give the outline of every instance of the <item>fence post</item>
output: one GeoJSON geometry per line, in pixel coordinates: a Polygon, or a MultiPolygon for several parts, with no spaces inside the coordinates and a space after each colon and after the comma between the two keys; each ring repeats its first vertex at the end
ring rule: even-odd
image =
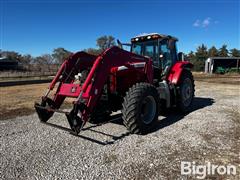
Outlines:
{"type": "Polygon", "coordinates": [[[239,72],[239,59],[237,59],[237,72],[239,72]]]}

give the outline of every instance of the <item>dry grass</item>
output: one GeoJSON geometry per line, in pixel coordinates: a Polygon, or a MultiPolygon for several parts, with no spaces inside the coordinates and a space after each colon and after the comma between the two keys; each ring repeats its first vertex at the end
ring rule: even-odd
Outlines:
{"type": "Polygon", "coordinates": [[[1,93],[0,100],[0,120],[2,120],[12,118],[17,116],[28,115],[34,112],[34,103],[35,101],[39,102],[41,100],[41,96],[45,94],[46,89],[47,91],[48,83],[44,84],[24,85],[16,86],[4,87],[0,87],[0,95],[1,93]]]}
{"type": "Polygon", "coordinates": [[[236,85],[240,85],[240,74],[227,74],[223,75],[219,74],[211,74],[213,75],[202,73],[194,72],[193,75],[194,75],[194,79],[198,81],[200,81],[212,83],[230,84],[236,85]]]}
{"type": "MultiPolygon", "coordinates": [[[[17,116],[28,115],[34,112],[34,102],[37,101],[39,102],[42,95],[44,95],[45,91],[47,90],[48,84],[49,83],[45,83],[43,84],[21,85],[20,86],[0,87],[0,120],[6,119],[13,118],[17,116]]],[[[201,73],[193,73],[196,81],[201,81],[209,83],[218,83],[224,85],[223,89],[225,87],[226,87],[225,84],[240,85],[240,75],[208,75],[201,73]]],[[[72,101],[71,99],[67,99],[65,102],[65,106],[62,107],[69,107],[70,102],[72,101]]],[[[221,92],[222,90],[222,86],[220,90],[221,92]]],[[[215,86],[215,90],[217,90],[216,88],[215,86]]],[[[226,92],[226,88],[225,89],[226,92]]]]}

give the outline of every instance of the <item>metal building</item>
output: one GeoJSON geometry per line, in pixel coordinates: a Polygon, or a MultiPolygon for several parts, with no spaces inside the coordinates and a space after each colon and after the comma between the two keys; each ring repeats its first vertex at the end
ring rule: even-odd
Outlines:
{"type": "Polygon", "coordinates": [[[236,68],[238,71],[239,72],[240,61],[240,57],[209,57],[205,62],[205,73],[208,73],[213,74],[211,73],[216,73],[216,72],[219,68],[226,69],[236,68]]]}
{"type": "Polygon", "coordinates": [[[0,57],[0,70],[16,70],[18,67],[18,61],[16,60],[11,60],[4,57],[0,57]]]}

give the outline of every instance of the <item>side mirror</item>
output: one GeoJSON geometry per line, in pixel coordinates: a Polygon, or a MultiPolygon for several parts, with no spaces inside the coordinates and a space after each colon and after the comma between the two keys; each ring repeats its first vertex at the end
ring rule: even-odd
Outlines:
{"type": "Polygon", "coordinates": [[[178,55],[178,60],[180,61],[184,61],[184,53],[183,52],[179,52],[178,55]]]}

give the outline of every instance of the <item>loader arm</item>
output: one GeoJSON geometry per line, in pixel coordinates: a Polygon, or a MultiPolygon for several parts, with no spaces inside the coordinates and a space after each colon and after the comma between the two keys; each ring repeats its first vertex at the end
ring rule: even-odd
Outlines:
{"type": "Polygon", "coordinates": [[[46,95],[42,97],[42,104],[35,103],[35,108],[41,121],[45,122],[52,116],[54,112],[61,112],[59,109],[63,102],[66,97],[72,97],[77,99],[72,103],[74,104],[71,112],[64,112],[67,116],[70,125],[72,129],[77,127],[78,129],[73,131],[80,132],[79,127],[80,125],[82,129],[82,127],[87,121],[90,115],[96,106],[102,94],[104,85],[106,84],[109,77],[110,77],[112,68],[115,69],[120,66],[124,66],[129,69],[133,69],[136,73],[140,73],[145,78],[141,80],[152,84],[153,78],[152,59],[145,57],[126,51],[115,46],[108,49],[98,56],[90,55],[84,52],[79,52],[69,57],[61,66],[57,74],[50,84],[46,95]],[[85,81],[81,84],[74,84],[74,75],[80,71],[85,69],[90,69],[85,81]],[[48,96],[49,92],[54,89],[54,87],[59,80],[59,84],[52,100],[48,96]],[[144,67],[140,69],[134,67],[134,63],[141,63],[144,62],[144,67]],[[75,126],[74,123],[82,124],[75,126]]]}
{"type": "Polygon", "coordinates": [[[86,108],[82,113],[83,122],[84,121],[86,122],[90,113],[92,112],[98,101],[101,96],[104,85],[106,83],[107,79],[108,78],[112,68],[121,66],[125,66],[129,68],[131,68],[133,63],[145,62],[145,66],[142,71],[139,72],[136,68],[137,73],[142,73],[146,75],[146,77],[145,81],[151,83],[152,83],[153,78],[152,67],[152,63],[151,59],[137,55],[121,49],[115,46],[113,47],[108,49],[98,57],[94,63],[88,76],[82,87],[82,90],[79,95],[76,102],[78,104],[82,103],[81,102],[82,97],[83,93],[88,97],[88,100],[86,104],[86,108]]]}
{"type": "Polygon", "coordinates": [[[91,68],[97,56],[91,55],[85,52],[81,51],[82,52],[78,52],[72,55],[64,61],[53,80],[52,81],[49,86],[46,95],[42,98],[46,98],[48,94],[49,91],[53,90],[53,89],[58,81],[59,81],[59,84],[56,91],[56,94],[55,94],[53,99],[54,103],[54,108],[60,108],[67,95],[67,93],[65,97],[65,93],[61,94],[61,89],[64,89],[64,84],[69,84],[73,82],[74,76],[74,72],[72,71],[82,71],[80,70],[91,68]]]}

